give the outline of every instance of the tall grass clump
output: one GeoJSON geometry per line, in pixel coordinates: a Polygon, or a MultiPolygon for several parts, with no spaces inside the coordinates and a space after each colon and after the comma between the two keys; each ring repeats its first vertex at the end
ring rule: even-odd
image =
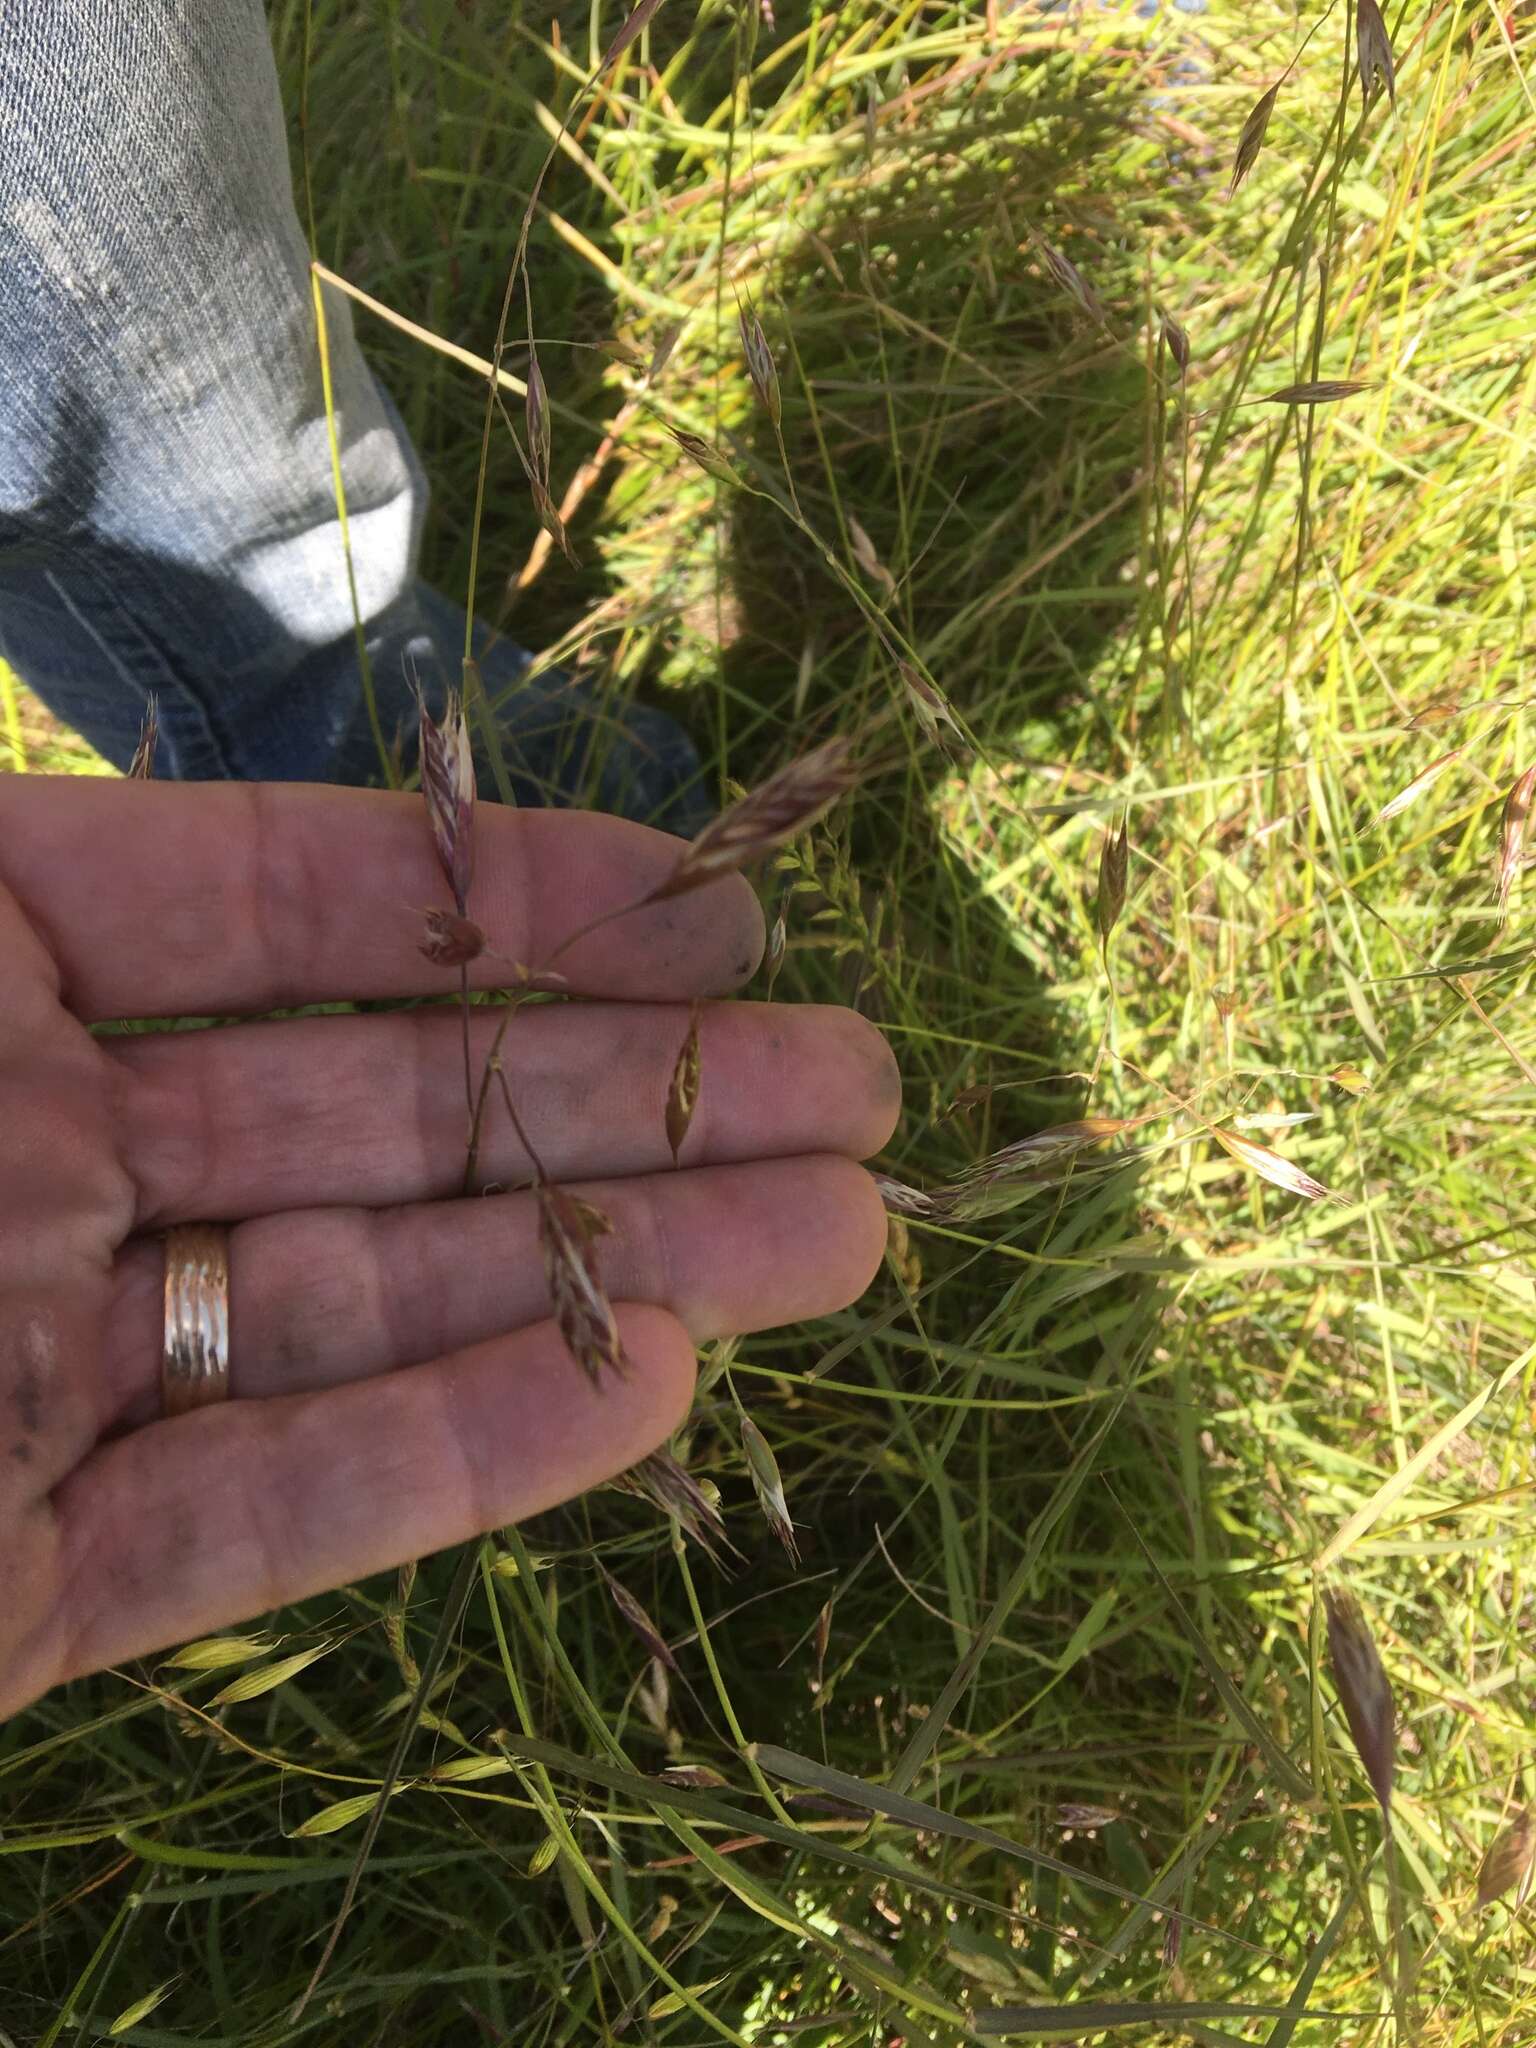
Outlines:
{"type": "MultiPolygon", "coordinates": [[[[711,1348],[658,1505],[607,1492],[487,1543],[466,1566],[464,1618],[428,1660],[452,1569],[440,1562],[50,1699],[3,1734],[6,2030],[18,2041],[232,2042],[946,2044],[1002,2037],[1518,2046],[1536,2032],[1529,1940],[1536,1047],[1531,998],[1531,287],[1536,28],[1522,7],[1232,4],[1145,20],[1123,7],[666,1],[623,37],[618,10],[279,0],[273,24],[303,134],[324,269],[395,316],[356,315],[434,476],[430,572],[623,703],[659,696],[700,736],[722,804],[853,739],[861,763],[765,863],[772,1001],[849,1001],[886,1031],[907,1083],[903,1133],[878,1165],[891,1217],[887,1270],[864,1303],[827,1323],[711,1348]],[[294,2020],[371,1815],[379,1829],[327,1975],[294,2020]],[[379,1793],[405,1715],[420,1714],[388,1803],[379,1793]],[[724,1543],[685,1540],[687,1515],[719,1517],[724,1543]]],[[[667,1128],[680,1147],[708,1033],[681,1042],[667,1128]]]]}

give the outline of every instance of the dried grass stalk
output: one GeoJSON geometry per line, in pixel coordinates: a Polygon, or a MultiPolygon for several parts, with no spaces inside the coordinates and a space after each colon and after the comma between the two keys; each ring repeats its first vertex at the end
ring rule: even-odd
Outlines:
{"type": "Polygon", "coordinates": [[[709,822],[688,846],[670,875],[642,901],[648,903],[663,900],[705,885],[766,857],[816,823],[858,780],[849,740],[839,735],[785,766],[709,822]]]}
{"type": "Polygon", "coordinates": [[[1324,1595],[1330,1656],[1335,1682],[1351,1735],[1385,1819],[1389,1824],[1395,1762],[1395,1714],[1393,1696],[1382,1662],[1359,1602],[1349,1591],[1329,1588],[1324,1595]]]}
{"type": "Polygon", "coordinates": [[[596,1240],[612,1228],[608,1218],[599,1210],[555,1184],[542,1180],[536,1188],[540,1243],[554,1316],[568,1349],[594,1385],[600,1385],[605,1371],[625,1372],[629,1369],[612,1308],[600,1277],[595,1248],[596,1240]]]}

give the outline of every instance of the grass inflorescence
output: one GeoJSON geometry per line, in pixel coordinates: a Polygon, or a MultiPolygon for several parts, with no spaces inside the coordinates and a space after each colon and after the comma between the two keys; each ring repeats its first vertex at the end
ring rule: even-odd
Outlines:
{"type": "MultiPolygon", "coordinates": [[[[1142,22],[1123,8],[885,3],[591,9],[278,0],[273,29],[305,136],[321,263],[387,311],[356,316],[434,477],[430,573],[623,705],[640,691],[673,703],[703,743],[724,815],[675,886],[750,856],[764,880],[773,1000],[852,1001],[888,1033],[907,1083],[903,1133],[879,1166],[893,1233],[886,1273],[863,1304],[826,1323],[710,1349],[686,1430],[629,1480],[478,1551],[461,1626],[431,1659],[448,1568],[356,1588],[149,1668],[58,1693],[5,1732],[3,2027],[22,2040],[287,2042],[909,2044],[1039,2037],[1520,2045],[1536,2028],[1529,1950],[1533,1357],[1531,772],[1531,222],[1536,26],[1522,7],[1236,6],[1142,22]],[[378,1835],[325,1981],[292,2020],[371,1822],[378,1835]],[[391,1746],[406,1712],[421,1721],[382,1809],[391,1746]]],[[[603,1349],[597,1223],[554,1212],[578,1343],[603,1349]]],[[[682,1023],[667,1133],[682,1158],[709,1031],[682,1023]]],[[[18,766],[56,765],[25,696],[7,691],[3,735],[18,766]]],[[[435,808],[457,917],[473,903],[453,882],[451,775],[435,808]]]]}

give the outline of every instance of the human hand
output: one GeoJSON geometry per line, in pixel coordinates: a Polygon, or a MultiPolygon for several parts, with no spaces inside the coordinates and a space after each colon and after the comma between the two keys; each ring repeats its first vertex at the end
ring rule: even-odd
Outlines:
{"type": "MultiPolygon", "coordinates": [[[[333,1001],[444,994],[454,979],[419,956],[420,906],[440,903],[442,886],[418,798],[308,786],[186,785],[13,777],[0,782],[0,1542],[11,1582],[0,1620],[0,1715],[58,1682],[194,1636],[546,1509],[634,1464],[678,1425],[692,1397],[695,1341],[829,1312],[856,1298],[874,1274],[886,1238],[882,1207],[857,1159],[881,1147],[894,1127],[899,1085],[884,1041],[851,1013],[802,1006],[710,1005],[702,1017],[702,1085],[680,1172],[671,1168],[663,1109],[691,998],[739,986],[757,965],[763,930],[752,892],[735,876],[615,920],[560,957],[571,992],[605,1002],[534,1005],[513,1019],[502,1052],[528,1136],[552,1178],[577,1185],[614,1220],[599,1256],[632,1370],[590,1385],[551,1322],[531,1194],[459,1199],[466,1121],[460,1014],[451,1006],[95,1038],[87,1024],[125,1018],[238,1015],[333,1001]],[[189,1220],[229,1226],[231,1399],[165,1419],[160,1388],[164,1227],[189,1220]]],[[[641,897],[673,868],[679,842],[606,816],[484,809],[478,818],[475,914],[499,954],[538,963],[588,921],[641,897]]],[[[526,1186],[530,1162],[501,1116],[491,1117],[479,1161],[485,1182],[526,1186]]],[[[501,1013],[471,1012],[477,1073],[501,1013]]],[[[486,958],[470,969],[474,986],[494,988],[509,970],[486,958]]]]}

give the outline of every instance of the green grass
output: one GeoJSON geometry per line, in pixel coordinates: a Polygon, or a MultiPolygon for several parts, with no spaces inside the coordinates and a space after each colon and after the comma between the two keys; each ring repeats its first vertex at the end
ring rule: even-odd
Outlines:
{"type": "MultiPolygon", "coordinates": [[[[880,770],[766,887],[790,940],[775,999],[853,999],[890,1034],[908,1087],[893,1176],[942,1186],[1002,1144],[1085,1113],[1148,1120],[986,1213],[914,1222],[870,1298],[842,1317],[711,1355],[682,1455],[720,1494],[744,1564],[721,1574],[628,1499],[602,1494],[494,1544],[322,1993],[298,2025],[286,2019],[336,1912],[362,1799],[378,1780],[448,1578],[445,1564],[276,1616],[261,1640],[316,1660],[245,1704],[209,1705],[236,1673],[162,1665],[57,1693],[2,1735],[5,2029],[14,2042],[95,2039],[160,1988],[119,2035],[129,2042],[918,2044],[977,2040],[977,2010],[1037,2005],[1032,2031],[1206,2042],[1524,2044],[1536,2033],[1529,1919],[1472,1898],[1481,1854],[1531,1792],[1533,1129],[1532,884],[1518,881],[1501,925],[1494,886],[1503,798],[1531,759],[1533,29],[1459,0],[1430,0],[1393,19],[1399,94],[1362,115],[1343,7],[1301,20],[1265,0],[1158,27],[939,3],[737,12],[670,0],[594,103],[576,98],[618,12],[314,0],[306,128],[322,261],[440,338],[488,352],[519,218],[555,125],[571,124],[528,250],[559,490],[637,384],[593,343],[682,335],[572,525],[582,569],[554,561],[508,605],[536,531],[512,450],[493,446],[478,597],[521,639],[583,655],[612,690],[674,701],[724,776],[747,782],[830,729],[871,732],[880,770]],[[1329,1676],[1317,1600],[1321,1559],[1361,1599],[1399,1703],[1396,1875],[1329,1676]],[[979,742],[956,766],[926,742],[869,613],[880,606],[979,742]],[[732,1395],[772,1442],[805,1552],[794,1571],[757,1517],[732,1395]],[[778,359],[788,472],[740,364],[736,297],[756,304],[778,359]],[[1215,1122],[1286,1153],[1338,1197],[1305,1205],[1245,1169],[1208,1136],[1215,1122]],[[1223,196],[1239,129],[1317,22],[1246,186],[1223,196]],[[1129,893],[1106,950],[1094,925],[1100,847],[1129,818],[1129,893]],[[599,1558],[668,1635],[681,1674],[660,1678],[610,1600],[599,1558]],[[1368,391],[1315,411],[1254,401],[1314,377],[1368,379],[1368,391]],[[678,455],[669,426],[709,436],[751,488],[716,483],[678,455]],[[1106,310],[1090,320],[1040,258],[1032,230],[1079,267],[1106,310]],[[1372,828],[1387,801],[1450,748],[1466,750],[1416,802],[1372,828]],[[1155,341],[1154,305],[1189,330],[1188,391],[1155,341]],[[727,1785],[668,1794],[653,1778],[669,1762],[707,1763],[727,1785]],[[1426,1462],[1433,1434],[1493,1384],[1486,1406],[1426,1462]]],[[[484,385],[439,352],[358,315],[435,481],[429,571],[465,588],[484,385]]],[[[304,94],[304,6],[280,0],[274,24],[291,106],[304,94]]]]}

